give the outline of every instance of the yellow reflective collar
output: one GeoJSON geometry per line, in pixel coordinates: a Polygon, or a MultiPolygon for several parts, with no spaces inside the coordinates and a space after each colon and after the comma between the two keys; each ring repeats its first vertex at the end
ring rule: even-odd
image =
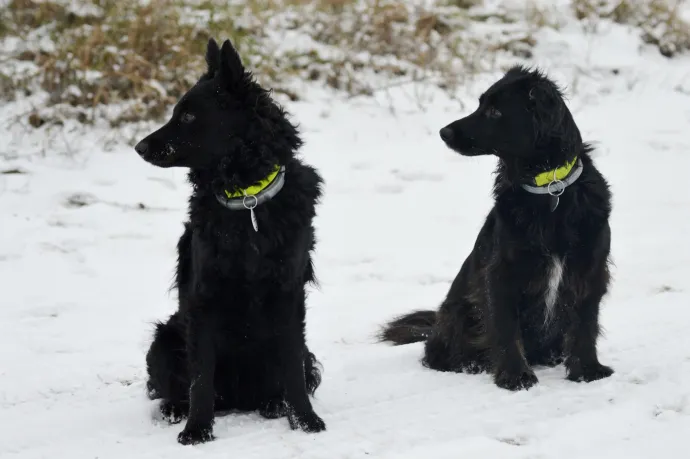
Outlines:
{"type": "Polygon", "coordinates": [[[280,166],[276,165],[272,173],[265,178],[261,180],[255,184],[247,188],[243,189],[239,189],[233,192],[229,192],[228,190],[224,190],[225,195],[228,199],[247,196],[255,196],[267,187],[274,181],[280,170],[280,166]]]}
{"type": "Polygon", "coordinates": [[[571,161],[560,167],[556,169],[544,172],[539,174],[534,178],[534,182],[536,186],[544,186],[554,181],[559,180],[559,181],[565,179],[570,173],[572,169],[576,163],[578,159],[576,155],[571,161]]]}

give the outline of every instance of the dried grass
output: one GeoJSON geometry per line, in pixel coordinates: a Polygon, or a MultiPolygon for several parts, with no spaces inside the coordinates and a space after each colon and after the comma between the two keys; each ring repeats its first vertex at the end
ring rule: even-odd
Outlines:
{"type": "MultiPolygon", "coordinates": [[[[373,94],[377,75],[388,81],[430,81],[452,93],[457,86],[474,73],[485,69],[500,52],[529,59],[535,41],[533,33],[543,27],[558,28],[547,11],[537,8],[535,1],[527,0],[523,17],[507,11],[488,12],[481,9],[482,0],[440,0],[431,9],[414,6],[404,0],[248,0],[231,4],[226,0],[82,0],[74,11],[69,0],[10,0],[8,7],[0,11],[0,38],[19,37],[26,47],[0,60],[24,63],[34,70],[17,73],[4,64],[0,70],[0,99],[9,100],[20,90],[27,94],[45,90],[50,98],[32,114],[34,126],[69,116],[85,123],[106,117],[112,125],[161,118],[180,95],[194,83],[204,68],[203,53],[208,37],[231,38],[262,83],[294,100],[300,97],[290,82],[313,80],[353,96],[373,94]],[[312,39],[312,47],[280,49],[280,34],[292,31],[312,39]],[[506,24],[506,34],[473,35],[465,31],[475,22],[506,24]],[[516,30],[516,23],[527,23],[527,30],[516,30]],[[48,37],[53,47],[39,45],[48,37]]],[[[677,14],[681,0],[573,0],[572,7],[578,19],[595,24],[603,18],[640,28],[645,41],[658,47],[661,53],[669,57],[690,49],[690,26],[677,14]]]]}
{"type": "Polygon", "coordinates": [[[76,12],[65,0],[11,0],[8,8],[0,14],[0,36],[19,36],[27,47],[10,57],[34,65],[35,71],[21,76],[0,72],[0,91],[7,99],[12,92],[21,89],[28,93],[38,90],[48,91],[50,97],[39,119],[70,116],[87,123],[107,113],[112,124],[160,118],[174,101],[196,80],[203,68],[203,51],[209,37],[231,38],[262,83],[293,99],[300,97],[289,86],[290,79],[315,80],[352,95],[371,94],[376,88],[372,87],[372,75],[419,80],[433,76],[441,87],[451,89],[458,83],[458,72],[449,63],[456,58],[466,61],[465,76],[475,70],[479,44],[462,39],[461,33],[467,20],[465,10],[479,0],[459,2],[430,11],[412,6],[403,0],[248,0],[238,5],[223,0],[84,0],[76,12]],[[277,52],[271,45],[277,28],[297,31],[310,37],[316,45],[311,49],[277,52]],[[46,36],[51,39],[55,49],[40,48],[34,44],[46,36]],[[48,115],[49,110],[56,107],[63,109],[56,115],[48,115]],[[120,106],[116,113],[102,108],[120,106]]]}
{"type": "Polygon", "coordinates": [[[581,20],[591,20],[608,19],[617,23],[631,25],[640,29],[642,33],[642,38],[646,43],[657,47],[662,55],[669,57],[690,50],[690,23],[681,17],[680,10],[686,0],[573,0],[573,9],[577,18],[581,20]]]}

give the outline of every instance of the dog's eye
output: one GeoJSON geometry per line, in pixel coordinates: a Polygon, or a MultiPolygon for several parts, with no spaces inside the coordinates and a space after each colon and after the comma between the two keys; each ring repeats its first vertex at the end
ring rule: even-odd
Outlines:
{"type": "Polygon", "coordinates": [[[492,118],[496,119],[501,117],[502,115],[500,111],[493,107],[491,107],[486,111],[486,115],[490,118],[492,118]]]}
{"type": "Polygon", "coordinates": [[[180,118],[181,122],[187,124],[192,123],[190,122],[194,121],[195,117],[193,114],[186,112],[182,114],[182,115],[180,118]]]}

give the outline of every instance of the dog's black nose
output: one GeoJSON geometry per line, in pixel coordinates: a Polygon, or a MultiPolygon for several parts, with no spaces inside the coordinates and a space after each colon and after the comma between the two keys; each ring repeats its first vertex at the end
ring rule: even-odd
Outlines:
{"type": "Polygon", "coordinates": [[[143,141],[139,141],[134,148],[137,153],[141,156],[145,155],[147,151],[148,147],[148,146],[147,142],[143,141]]]}
{"type": "Polygon", "coordinates": [[[440,135],[441,139],[445,142],[452,140],[453,136],[453,130],[447,127],[445,127],[440,130],[440,135]]]}

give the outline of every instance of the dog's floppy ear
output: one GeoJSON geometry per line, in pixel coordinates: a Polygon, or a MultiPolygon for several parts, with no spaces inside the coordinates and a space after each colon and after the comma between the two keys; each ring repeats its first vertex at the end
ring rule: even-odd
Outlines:
{"type": "Polygon", "coordinates": [[[563,124],[565,115],[567,110],[560,90],[554,85],[544,81],[539,81],[532,85],[529,90],[529,99],[533,114],[535,133],[537,140],[553,136],[558,136],[563,124]]]}
{"type": "Polygon", "coordinates": [[[212,78],[220,68],[220,50],[216,41],[211,37],[208,42],[206,54],[205,58],[207,65],[207,70],[206,77],[212,78]]]}
{"type": "Polygon", "coordinates": [[[225,40],[220,51],[220,75],[226,86],[230,88],[235,87],[244,80],[245,70],[238,53],[229,40],[225,40]]]}

